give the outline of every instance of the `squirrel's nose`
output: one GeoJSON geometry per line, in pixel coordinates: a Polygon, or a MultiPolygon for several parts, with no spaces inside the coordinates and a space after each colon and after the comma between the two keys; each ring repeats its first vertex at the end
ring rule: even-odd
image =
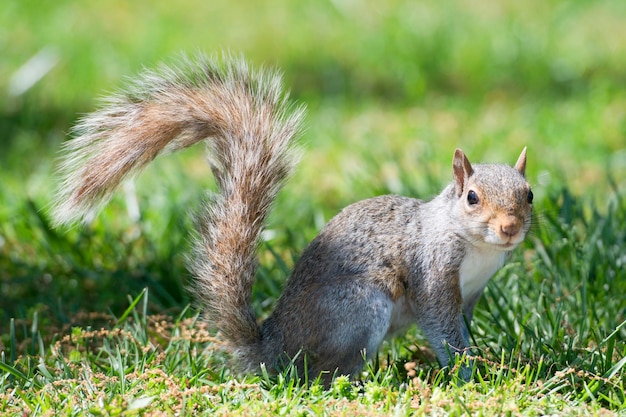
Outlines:
{"type": "Polygon", "coordinates": [[[502,234],[508,237],[512,237],[516,235],[520,231],[521,227],[521,222],[516,217],[512,216],[508,216],[507,218],[503,219],[500,225],[500,229],[502,234]]]}

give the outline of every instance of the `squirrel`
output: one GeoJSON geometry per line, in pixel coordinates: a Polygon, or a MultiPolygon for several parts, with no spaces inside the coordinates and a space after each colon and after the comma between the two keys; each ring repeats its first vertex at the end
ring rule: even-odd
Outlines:
{"type": "MultiPolygon", "coordinates": [[[[218,190],[198,216],[190,264],[192,293],[202,307],[212,328],[221,334],[239,371],[244,373],[259,372],[262,366],[278,371],[292,364],[310,376],[342,374],[356,377],[386,338],[418,324],[444,368],[458,355],[469,354],[469,327],[475,307],[489,279],[502,267],[512,250],[523,241],[531,225],[533,194],[525,177],[526,147],[513,166],[501,164],[471,164],[464,152],[456,148],[452,159],[453,180],[430,202],[396,195],[377,196],[349,205],[327,223],[300,256],[271,315],[259,325],[250,300],[257,266],[256,253],[272,202],[300,158],[299,137],[305,109],[292,103],[283,88],[281,73],[272,69],[251,69],[245,59],[226,55],[221,59],[202,55],[152,71],[146,70],[124,90],[107,99],[98,110],[83,117],[72,130],[74,138],[63,143],[57,197],[51,213],[55,226],[86,220],[106,202],[123,179],[138,172],[160,154],[179,150],[204,141],[208,146],[208,161],[218,190]]],[[[466,361],[461,370],[464,379],[471,377],[471,362],[466,361]]]]}

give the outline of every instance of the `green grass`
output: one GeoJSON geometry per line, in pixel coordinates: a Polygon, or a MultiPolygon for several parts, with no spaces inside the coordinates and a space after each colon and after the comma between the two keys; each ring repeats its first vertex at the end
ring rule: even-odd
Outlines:
{"type": "Polygon", "coordinates": [[[0,370],[0,415],[142,415],[215,413],[225,415],[420,415],[443,414],[577,415],[625,413],[626,313],[626,84],[622,63],[626,52],[626,4],[622,1],[411,1],[255,2],[188,1],[174,7],[168,2],[7,1],[0,10],[0,370]],[[477,308],[472,328],[477,368],[472,382],[458,386],[454,368],[448,375],[438,370],[419,330],[385,343],[376,360],[355,383],[339,378],[328,390],[313,383],[300,384],[290,371],[277,377],[232,375],[216,340],[189,305],[185,259],[192,222],[190,214],[213,183],[199,148],[157,161],[85,228],[51,230],[46,208],[52,198],[53,170],[57,149],[79,114],[93,110],[96,98],[120,85],[123,78],[183,52],[228,50],[243,52],[254,63],[281,67],[294,98],[309,107],[303,162],[280,196],[269,223],[270,237],[258,253],[261,263],[253,298],[259,317],[268,315],[295,258],[326,221],[343,206],[359,199],[390,192],[425,198],[435,195],[451,177],[451,157],[456,146],[464,149],[472,161],[513,162],[523,146],[529,146],[528,176],[536,198],[536,219],[530,238],[490,283],[477,308]],[[38,82],[20,91],[16,73],[37,52],[52,65],[38,82]],[[131,219],[126,206],[137,198],[141,218],[131,219]]]}

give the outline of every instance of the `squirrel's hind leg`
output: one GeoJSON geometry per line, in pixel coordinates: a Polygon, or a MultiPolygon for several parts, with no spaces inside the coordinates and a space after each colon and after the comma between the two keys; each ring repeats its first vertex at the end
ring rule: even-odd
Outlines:
{"type": "Polygon", "coordinates": [[[314,309],[308,317],[309,322],[301,344],[305,353],[310,377],[316,378],[320,371],[331,374],[356,376],[362,369],[366,361],[375,355],[389,329],[394,309],[394,302],[384,291],[372,284],[368,285],[366,279],[358,279],[354,277],[337,277],[333,285],[326,285],[318,288],[319,293],[309,299],[309,305],[314,309]]]}

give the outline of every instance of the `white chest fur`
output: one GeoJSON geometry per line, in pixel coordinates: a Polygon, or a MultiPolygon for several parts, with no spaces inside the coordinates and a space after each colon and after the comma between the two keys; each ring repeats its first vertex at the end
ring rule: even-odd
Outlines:
{"type": "Polygon", "coordinates": [[[477,248],[473,247],[465,256],[460,268],[460,287],[463,300],[467,300],[473,297],[483,290],[488,281],[494,274],[497,270],[503,266],[506,259],[506,253],[488,248],[477,248]]]}

